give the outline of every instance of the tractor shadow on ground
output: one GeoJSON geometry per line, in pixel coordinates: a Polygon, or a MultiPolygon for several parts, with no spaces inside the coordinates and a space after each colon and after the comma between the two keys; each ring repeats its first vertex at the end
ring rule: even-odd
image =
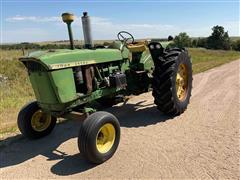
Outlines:
{"type": "MultiPolygon", "coordinates": [[[[154,104],[146,104],[146,101],[142,101],[135,104],[123,103],[123,104],[119,106],[114,106],[109,108],[99,109],[101,110],[109,112],[115,115],[118,119],[121,127],[131,128],[132,127],[142,127],[155,124],[166,121],[167,120],[173,119],[173,117],[168,116],[164,115],[160,112],[159,112],[154,104]]],[[[75,155],[66,157],[59,162],[54,165],[51,169],[52,173],[62,176],[65,176],[83,172],[89,168],[94,168],[95,166],[85,161],[85,166],[82,161],[80,162],[77,154],[75,155]]]]}
{"type": "Polygon", "coordinates": [[[8,138],[0,142],[1,146],[0,147],[0,169],[6,167],[20,164],[39,155],[47,157],[47,161],[55,160],[59,160],[64,158],[68,155],[64,152],[57,151],[57,149],[60,145],[70,139],[78,137],[78,132],[81,124],[81,120],[79,121],[72,121],[67,121],[57,124],[52,133],[44,138],[34,140],[30,140],[26,138],[21,135],[17,135],[13,137],[8,138]]]}
{"type": "Polygon", "coordinates": [[[121,106],[114,106],[110,108],[109,108],[105,110],[115,115],[118,119],[120,123],[121,127],[125,127],[129,128],[134,127],[134,128],[138,127],[142,127],[155,124],[169,120],[175,118],[172,116],[165,115],[158,110],[154,103],[150,103],[144,100],[137,103],[133,104],[125,102],[120,105],[121,106]]]}
{"type": "MultiPolygon", "coordinates": [[[[0,147],[0,169],[11,166],[20,164],[37,156],[40,155],[47,157],[47,161],[61,160],[54,164],[50,169],[52,173],[57,175],[64,176],[80,173],[96,167],[96,165],[88,163],[81,155],[81,153],[70,155],[66,152],[62,152],[58,150],[58,147],[65,142],[73,138],[77,138],[79,129],[82,121],[71,120],[57,125],[53,132],[48,136],[44,138],[36,140],[29,140],[25,138],[20,135],[17,135],[17,141],[14,142],[5,146],[0,147]]],[[[121,105],[111,107],[102,109],[115,115],[119,119],[121,127],[131,128],[132,127],[142,127],[166,121],[173,118],[173,117],[166,116],[159,112],[156,107],[152,104],[147,104],[144,100],[135,104],[125,103],[121,105]]],[[[78,148],[76,143],[76,148],[78,148]]]]}

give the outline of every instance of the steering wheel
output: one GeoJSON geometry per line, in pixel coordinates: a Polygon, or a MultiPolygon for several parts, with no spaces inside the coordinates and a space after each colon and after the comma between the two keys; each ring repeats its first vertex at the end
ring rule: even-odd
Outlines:
{"type": "Polygon", "coordinates": [[[126,31],[121,31],[117,34],[118,40],[120,40],[122,42],[129,44],[130,44],[134,43],[134,39],[133,35],[126,31]]]}

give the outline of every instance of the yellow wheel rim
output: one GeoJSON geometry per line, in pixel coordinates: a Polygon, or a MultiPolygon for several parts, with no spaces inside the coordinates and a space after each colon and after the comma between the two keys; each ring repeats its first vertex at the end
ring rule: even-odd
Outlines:
{"type": "Polygon", "coordinates": [[[39,111],[36,111],[33,115],[31,119],[31,125],[34,130],[38,132],[41,132],[45,130],[50,126],[51,122],[51,115],[49,114],[43,113],[42,110],[37,110],[39,111]]]}
{"type": "Polygon", "coordinates": [[[96,140],[96,144],[97,150],[101,153],[107,153],[112,147],[114,143],[115,139],[116,133],[115,129],[113,125],[109,123],[105,124],[100,128],[100,129],[97,134],[96,140]]]}
{"type": "Polygon", "coordinates": [[[184,101],[186,97],[188,88],[188,74],[186,65],[182,64],[180,64],[178,68],[178,70],[176,78],[176,90],[177,96],[180,101],[184,101]]]}

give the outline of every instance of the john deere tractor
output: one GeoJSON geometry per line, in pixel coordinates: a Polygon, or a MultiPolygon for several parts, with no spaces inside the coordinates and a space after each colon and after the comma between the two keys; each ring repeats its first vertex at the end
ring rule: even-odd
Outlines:
{"type": "Polygon", "coordinates": [[[88,161],[95,163],[102,163],[112,157],[118,146],[120,139],[120,125],[117,118],[113,115],[107,112],[101,111],[96,112],[92,104],[97,101],[104,104],[117,97],[132,94],[139,94],[152,90],[152,94],[157,108],[162,112],[171,115],[179,115],[186,110],[191,95],[192,83],[192,67],[190,58],[186,49],[174,47],[171,36],[168,41],[158,42],[153,40],[145,41],[135,41],[134,36],[123,30],[116,35],[118,39],[109,47],[94,48],[90,25],[90,18],[85,11],[82,17],[82,24],[85,43],[83,50],[74,48],[74,44],[71,28],[71,24],[74,20],[74,15],[69,13],[62,14],[63,21],[67,24],[70,40],[70,49],[40,51],[34,52],[20,59],[27,69],[32,86],[36,97],[36,101],[26,104],[20,111],[18,117],[18,126],[22,134],[28,138],[35,139],[43,137],[49,134],[53,129],[56,124],[57,118],[61,117],[65,118],[76,112],[81,113],[88,113],[89,115],[82,123],[79,131],[78,142],[78,146],[81,154],[85,156],[88,161]]]}

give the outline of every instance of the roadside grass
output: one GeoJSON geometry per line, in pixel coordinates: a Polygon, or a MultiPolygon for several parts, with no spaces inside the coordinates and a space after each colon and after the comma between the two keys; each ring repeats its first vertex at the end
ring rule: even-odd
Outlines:
{"type": "MultiPolygon", "coordinates": [[[[16,123],[17,119],[17,115],[22,106],[28,102],[34,99],[34,94],[31,85],[27,76],[27,72],[25,68],[17,59],[22,55],[22,51],[12,50],[0,50],[0,74],[7,78],[6,82],[2,82],[1,77],[0,78],[0,140],[3,139],[5,134],[12,133],[18,131],[16,123]]],[[[212,68],[232,61],[240,58],[240,52],[233,51],[213,50],[208,50],[200,48],[189,48],[189,54],[191,55],[193,66],[193,70],[194,74],[202,72],[212,68]]]]}
{"type": "Polygon", "coordinates": [[[17,130],[16,121],[18,112],[23,105],[27,102],[34,98],[34,94],[27,76],[27,72],[22,64],[17,59],[22,55],[22,51],[12,50],[0,50],[0,74],[2,77],[0,77],[0,135],[10,132],[13,132],[17,130]],[[3,77],[8,78],[5,80],[3,80],[3,77]]]}
{"type": "Polygon", "coordinates": [[[202,48],[190,48],[188,49],[192,60],[193,72],[194,74],[202,72],[221,65],[232,61],[238,59],[240,59],[240,52],[234,51],[215,50],[209,50],[202,48]]]}

